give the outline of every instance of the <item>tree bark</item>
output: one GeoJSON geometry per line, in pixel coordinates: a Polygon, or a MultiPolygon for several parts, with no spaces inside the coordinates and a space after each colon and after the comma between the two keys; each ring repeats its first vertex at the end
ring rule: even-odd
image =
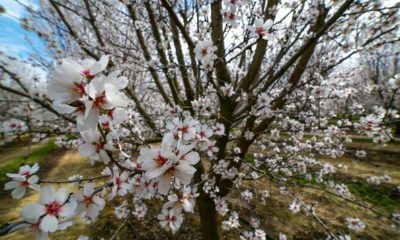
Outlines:
{"type": "Polygon", "coordinates": [[[206,194],[202,191],[200,191],[200,196],[196,199],[199,207],[201,223],[201,232],[203,240],[219,240],[223,239],[221,225],[221,220],[219,215],[217,214],[214,201],[206,194]]]}
{"type": "MultiPolygon", "coordinates": [[[[203,240],[219,240],[223,239],[221,225],[221,220],[219,216],[216,211],[215,204],[212,198],[209,197],[202,189],[202,184],[199,185],[199,191],[200,195],[196,200],[199,208],[200,216],[200,224],[201,224],[200,228],[203,240]]],[[[201,162],[196,168],[197,170],[194,176],[195,183],[200,183],[202,180],[201,176],[204,172],[204,168],[201,162]]]]}

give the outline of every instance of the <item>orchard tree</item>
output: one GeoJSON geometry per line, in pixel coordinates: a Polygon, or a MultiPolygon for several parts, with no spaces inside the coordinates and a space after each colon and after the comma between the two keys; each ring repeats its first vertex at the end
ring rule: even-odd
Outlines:
{"type": "MultiPolygon", "coordinates": [[[[189,1],[153,0],[146,1],[84,0],[73,1],[41,0],[39,10],[25,6],[31,16],[21,19],[22,26],[42,38],[46,48],[23,60],[1,55],[2,136],[4,143],[29,134],[35,142],[56,135],[58,145],[79,150],[80,154],[89,158],[92,165],[104,165],[104,170],[96,176],[76,177],[66,180],[42,180],[36,175],[40,165],[22,166],[18,173],[6,174],[11,180],[4,186],[18,200],[29,190],[40,191],[40,202],[27,204],[21,212],[21,221],[3,225],[0,231],[1,236],[27,227],[37,231],[39,239],[46,239],[48,234],[69,227],[79,217],[90,223],[101,217],[102,209],[112,202],[120,204],[115,210],[122,224],[146,218],[147,202],[152,199],[160,199],[158,220],[161,227],[176,234],[188,214],[200,214],[202,239],[222,239],[229,230],[240,229],[240,239],[255,239],[278,238],[261,227],[255,203],[267,202],[271,193],[266,189],[259,189],[257,183],[267,181],[280,189],[280,194],[289,196],[294,200],[288,208],[295,214],[302,212],[314,219],[323,229],[329,239],[350,239],[340,231],[331,230],[329,223],[322,220],[316,207],[310,204],[316,199],[302,199],[297,193],[299,189],[312,187],[316,190],[359,206],[387,220],[387,224],[399,224],[399,213],[385,214],[356,200],[346,185],[333,178],[335,172],[341,172],[345,167],[320,161],[319,156],[340,157],[346,152],[362,157],[366,152],[346,150],[346,144],[352,140],[346,134],[356,132],[366,135],[379,145],[395,140],[390,125],[399,120],[398,109],[400,79],[396,61],[393,74],[380,79],[381,90],[385,100],[374,106],[367,105],[364,98],[373,94],[356,60],[361,54],[373,54],[374,50],[382,48],[398,49],[399,33],[399,5],[388,5],[386,1],[350,0],[264,0],[260,1],[240,0],[189,1]],[[249,206],[248,211],[237,209],[230,203],[234,195],[249,206]],[[57,187],[57,183],[77,183],[75,192],[57,187]],[[300,179],[316,180],[322,187],[301,184],[300,179]]],[[[366,226],[361,219],[344,216],[343,229],[362,231],[366,226]]],[[[371,176],[370,182],[390,181],[390,176],[371,176]]],[[[287,239],[282,232],[278,239],[287,239]]]]}

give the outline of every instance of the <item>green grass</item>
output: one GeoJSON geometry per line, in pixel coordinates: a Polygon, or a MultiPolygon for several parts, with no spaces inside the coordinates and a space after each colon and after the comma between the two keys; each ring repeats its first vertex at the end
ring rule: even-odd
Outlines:
{"type": "Polygon", "coordinates": [[[391,193],[384,189],[383,188],[375,187],[367,183],[348,183],[347,186],[352,194],[375,205],[383,208],[392,209],[400,207],[400,201],[399,201],[395,199],[390,196],[391,193]]]}
{"type": "Polygon", "coordinates": [[[10,161],[5,162],[7,163],[0,164],[0,181],[3,181],[7,179],[6,173],[16,173],[21,165],[28,164],[32,164],[36,162],[41,160],[43,157],[56,148],[56,144],[52,141],[34,151],[28,156],[22,156],[10,161]]]}

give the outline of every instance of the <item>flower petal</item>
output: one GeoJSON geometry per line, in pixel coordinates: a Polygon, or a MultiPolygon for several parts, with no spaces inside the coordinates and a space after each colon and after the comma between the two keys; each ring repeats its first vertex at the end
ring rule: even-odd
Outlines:
{"type": "Polygon", "coordinates": [[[40,199],[40,203],[44,205],[54,201],[56,196],[55,190],[53,186],[46,186],[41,190],[40,199]]]}
{"type": "Polygon", "coordinates": [[[61,204],[65,203],[66,199],[67,200],[69,196],[69,191],[65,188],[60,188],[57,192],[56,197],[56,201],[61,204]]]}
{"type": "Polygon", "coordinates": [[[60,212],[59,213],[60,216],[65,217],[69,217],[75,214],[75,210],[77,207],[77,203],[75,202],[70,202],[72,203],[68,203],[63,206],[62,207],[60,212]]]}
{"type": "Polygon", "coordinates": [[[55,232],[58,228],[58,220],[55,216],[51,215],[46,215],[41,221],[40,225],[40,229],[44,232],[55,232]]]}
{"type": "Polygon", "coordinates": [[[44,215],[46,211],[45,207],[39,204],[34,203],[26,206],[25,206],[21,212],[21,216],[25,219],[35,220],[39,219],[40,216],[44,215]]]}

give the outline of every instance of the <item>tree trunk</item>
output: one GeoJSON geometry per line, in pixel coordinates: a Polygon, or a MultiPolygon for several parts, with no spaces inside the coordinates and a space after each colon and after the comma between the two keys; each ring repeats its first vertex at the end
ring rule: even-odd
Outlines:
{"type": "Polygon", "coordinates": [[[221,220],[219,215],[217,214],[214,202],[209,196],[202,191],[200,191],[200,196],[196,199],[199,207],[201,223],[201,232],[203,240],[223,240],[221,225],[221,220]]]}
{"type": "MultiPolygon", "coordinates": [[[[215,204],[213,200],[204,192],[202,188],[202,184],[200,184],[198,191],[200,195],[196,200],[199,208],[201,225],[200,228],[203,240],[223,240],[222,233],[221,224],[221,220],[215,209],[215,204]]],[[[204,172],[204,167],[201,161],[196,167],[196,172],[194,176],[195,183],[201,183],[202,179],[201,177],[204,172]]]]}

